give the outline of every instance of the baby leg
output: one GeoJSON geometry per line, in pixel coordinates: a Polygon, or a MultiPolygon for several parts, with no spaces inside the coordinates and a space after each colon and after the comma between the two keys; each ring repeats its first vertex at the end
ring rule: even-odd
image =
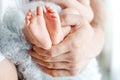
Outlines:
{"type": "Polygon", "coordinates": [[[50,49],[51,48],[51,44],[52,44],[50,39],[49,34],[47,30],[45,20],[44,21],[43,9],[41,7],[37,7],[36,10],[36,14],[34,14],[30,9],[29,11],[26,17],[27,17],[26,20],[26,25],[29,29],[32,35],[33,38],[34,36],[34,39],[40,44],[35,44],[35,45],[44,49],[50,49]]]}
{"type": "Polygon", "coordinates": [[[51,7],[47,6],[46,7],[46,11],[45,16],[46,24],[48,31],[50,35],[51,40],[54,46],[54,44],[58,44],[61,40],[62,42],[62,33],[61,24],[58,13],[54,11],[51,7]]]}

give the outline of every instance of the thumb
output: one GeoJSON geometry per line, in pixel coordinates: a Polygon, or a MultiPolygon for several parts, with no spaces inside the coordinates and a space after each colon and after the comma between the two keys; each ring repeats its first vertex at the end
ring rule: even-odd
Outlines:
{"type": "Polygon", "coordinates": [[[84,19],[81,15],[75,14],[77,15],[73,14],[64,14],[60,15],[60,17],[62,26],[70,26],[68,25],[75,26],[73,25],[77,26],[81,24],[84,20],[84,19]]]}
{"type": "Polygon", "coordinates": [[[49,51],[49,56],[54,57],[64,54],[70,51],[70,44],[71,40],[66,39],[65,38],[62,42],[52,47],[49,51]]]}

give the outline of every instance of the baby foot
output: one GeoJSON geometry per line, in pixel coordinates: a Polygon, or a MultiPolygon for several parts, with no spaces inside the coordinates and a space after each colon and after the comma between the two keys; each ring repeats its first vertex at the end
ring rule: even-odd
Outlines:
{"type": "Polygon", "coordinates": [[[36,10],[36,16],[30,9],[29,11],[26,17],[27,17],[26,22],[27,28],[28,26],[30,30],[32,34],[32,35],[36,40],[39,44],[35,44],[35,45],[44,49],[50,49],[52,44],[50,38],[49,34],[47,30],[45,20],[44,21],[43,9],[41,7],[37,7],[36,10]]]}
{"type": "Polygon", "coordinates": [[[46,10],[45,16],[46,24],[48,31],[50,35],[51,40],[53,44],[58,44],[61,40],[62,42],[62,37],[61,39],[62,33],[61,24],[58,13],[54,11],[51,7],[47,6],[46,7],[45,6],[46,10]]]}

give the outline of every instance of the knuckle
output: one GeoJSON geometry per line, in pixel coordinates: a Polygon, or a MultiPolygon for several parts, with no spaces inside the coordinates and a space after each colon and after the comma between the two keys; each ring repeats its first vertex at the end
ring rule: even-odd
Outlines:
{"type": "Polygon", "coordinates": [[[79,73],[78,72],[77,70],[71,70],[70,73],[71,76],[74,76],[79,73]]]}
{"type": "Polygon", "coordinates": [[[51,73],[52,78],[53,77],[57,77],[57,73],[56,75],[55,70],[52,70],[51,73]]]}
{"type": "Polygon", "coordinates": [[[45,56],[42,56],[43,61],[48,62],[49,62],[49,57],[45,56]]]}
{"type": "Polygon", "coordinates": [[[58,54],[57,53],[61,51],[61,48],[57,47],[55,47],[51,49],[50,48],[49,53],[50,57],[54,57],[58,54]]]}
{"type": "Polygon", "coordinates": [[[52,68],[56,68],[57,67],[56,64],[52,63],[47,63],[47,67],[51,69],[52,68]]]}
{"type": "Polygon", "coordinates": [[[72,65],[70,67],[71,71],[73,71],[77,70],[77,64],[76,63],[72,63],[72,65]]]}
{"type": "Polygon", "coordinates": [[[73,64],[76,64],[78,60],[78,55],[77,57],[76,53],[72,53],[74,54],[71,54],[71,60],[73,64]]]}
{"type": "Polygon", "coordinates": [[[79,69],[80,67],[76,64],[78,63],[73,63],[73,66],[72,64],[70,72],[71,76],[73,76],[79,73],[79,69]]]}
{"type": "Polygon", "coordinates": [[[48,54],[50,57],[54,57],[55,50],[53,49],[51,49],[48,54]]]}
{"type": "Polygon", "coordinates": [[[50,63],[46,63],[48,68],[52,68],[52,64],[50,63]]]}

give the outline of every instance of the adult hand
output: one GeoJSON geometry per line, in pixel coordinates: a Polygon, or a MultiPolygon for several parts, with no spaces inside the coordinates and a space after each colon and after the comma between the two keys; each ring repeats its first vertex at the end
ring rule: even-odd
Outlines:
{"type": "Polygon", "coordinates": [[[90,1],[88,0],[43,0],[45,1],[49,1],[57,4],[61,6],[62,6],[63,9],[68,8],[74,8],[78,10],[80,12],[81,16],[82,16],[86,17],[84,18],[87,19],[90,23],[92,19],[93,21],[93,17],[94,15],[91,9],[90,5],[90,1]],[[84,16],[85,14],[87,16],[84,16]],[[88,10],[88,8],[89,8],[89,9],[88,10]]]}
{"type": "MultiPolygon", "coordinates": [[[[47,51],[39,48],[35,46],[32,48],[35,50],[32,50],[29,52],[33,58],[34,61],[38,63],[41,67],[43,71],[53,76],[69,76],[74,75],[78,73],[86,66],[90,59],[98,55],[101,50],[101,49],[103,45],[104,38],[103,23],[104,25],[103,16],[104,16],[103,13],[104,12],[102,9],[101,2],[98,1],[100,0],[91,0],[93,10],[94,10],[95,15],[94,19],[91,24],[91,25],[81,16],[77,17],[69,15],[66,14],[66,17],[63,17],[63,22],[67,23],[63,25],[73,25],[80,20],[79,22],[81,23],[80,26],[80,28],[66,37],[64,41],[57,45],[52,47],[51,49],[47,51]],[[76,18],[77,21],[71,22],[70,18],[68,17],[76,18]]],[[[75,5],[74,8],[76,8],[75,5]]],[[[66,5],[68,4],[63,4],[66,5]]],[[[71,7],[73,6],[72,4],[71,7]]],[[[60,0],[62,1],[64,0],[60,0]]],[[[72,0],[68,0],[70,1],[72,0]]],[[[58,0],[55,0],[56,1],[58,0]]]]}
{"type": "MultiPolygon", "coordinates": [[[[90,25],[86,22],[88,21],[84,21],[82,17],[80,22],[84,24],[79,25],[82,27],[76,31],[68,35],[61,43],[57,45],[52,47],[51,49],[47,51],[42,49],[35,46],[33,47],[34,51],[32,50],[29,52],[30,54],[33,58],[33,60],[39,64],[43,71],[51,75],[56,77],[57,76],[72,76],[78,74],[88,63],[91,58],[93,58],[93,56],[92,54],[96,46],[93,45],[95,44],[91,44],[93,40],[94,43],[95,41],[94,32],[90,25]]],[[[96,55],[95,53],[94,56],[96,55]]]]}

